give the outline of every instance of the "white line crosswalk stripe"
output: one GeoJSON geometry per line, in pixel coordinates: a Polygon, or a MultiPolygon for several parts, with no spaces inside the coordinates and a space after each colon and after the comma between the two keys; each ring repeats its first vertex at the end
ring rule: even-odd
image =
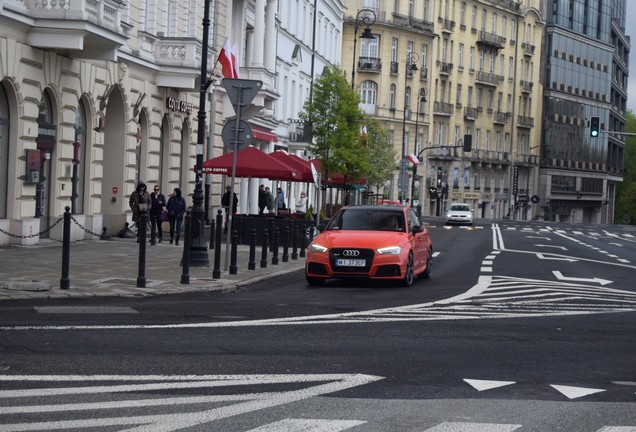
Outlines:
{"type": "Polygon", "coordinates": [[[346,420],[334,420],[312,419],[286,419],[281,421],[262,426],[247,432],[340,432],[365,423],[364,421],[346,420]]]}
{"type": "Polygon", "coordinates": [[[521,425],[509,424],[476,423],[458,422],[446,422],[424,431],[425,432],[511,432],[521,428],[521,425]]]}

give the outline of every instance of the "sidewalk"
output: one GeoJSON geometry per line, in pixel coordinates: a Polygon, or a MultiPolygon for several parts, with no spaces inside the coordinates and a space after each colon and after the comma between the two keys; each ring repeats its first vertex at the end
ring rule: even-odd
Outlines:
{"type": "Polygon", "coordinates": [[[71,243],[69,272],[70,288],[65,290],[60,289],[60,281],[62,274],[62,243],[54,240],[42,239],[38,245],[0,247],[0,300],[37,299],[120,296],[125,297],[141,297],[201,291],[235,290],[240,287],[284,274],[303,269],[305,260],[300,257],[300,249],[297,249],[298,259],[292,259],[292,247],[288,249],[288,262],[283,262],[283,248],[279,247],[278,258],[279,264],[272,265],[272,251],[267,252],[267,268],[261,268],[262,246],[257,245],[255,258],[256,270],[248,270],[249,245],[237,245],[237,274],[229,275],[229,259],[225,265],[226,247],[224,236],[221,248],[221,277],[217,279],[211,278],[214,267],[214,250],[208,250],[210,267],[189,267],[190,284],[180,284],[183,269],[180,265],[184,245],[174,246],[165,241],[154,246],[147,244],[146,251],[145,288],[137,288],[139,245],[135,239],[90,240],[71,243]]]}

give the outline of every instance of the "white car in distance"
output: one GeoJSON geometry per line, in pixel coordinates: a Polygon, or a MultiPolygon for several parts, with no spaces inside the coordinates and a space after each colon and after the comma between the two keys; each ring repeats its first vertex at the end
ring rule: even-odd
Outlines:
{"type": "Polygon", "coordinates": [[[449,208],[446,215],[446,224],[460,224],[473,225],[473,214],[474,210],[470,206],[469,204],[463,203],[452,203],[449,208]]]}

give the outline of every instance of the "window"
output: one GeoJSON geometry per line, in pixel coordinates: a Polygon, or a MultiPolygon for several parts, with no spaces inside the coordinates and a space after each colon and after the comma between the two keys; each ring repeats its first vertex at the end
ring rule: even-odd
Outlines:
{"type": "Polygon", "coordinates": [[[360,90],[360,95],[361,103],[365,104],[374,105],[376,104],[377,90],[377,84],[373,81],[369,80],[361,81],[360,90]]]}
{"type": "Polygon", "coordinates": [[[389,100],[389,108],[394,110],[395,109],[396,89],[395,83],[390,85],[389,100]]]}
{"type": "Polygon", "coordinates": [[[502,16],[501,26],[501,36],[504,37],[506,36],[506,32],[507,20],[506,16],[502,16]]]}
{"type": "Polygon", "coordinates": [[[481,30],[484,31],[486,30],[487,16],[487,11],[486,9],[482,9],[481,22],[481,30]]]}
{"type": "Polygon", "coordinates": [[[393,62],[397,62],[398,60],[398,38],[392,38],[391,53],[391,61],[393,62]]]}
{"type": "Polygon", "coordinates": [[[508,66],[509,71],[508,72],[508,77],[511,81],[513,79],[514,75],[514,61],[513,57],[509,57],[508,66]]]}
{"type": "Polygon", "coordinates": [[[456,103],[460,105],[461,105],[462,95],[462,86],[461,84],[457,84],[456,95],[456,103]]]}
{"type": "Polygon", "coordinates": [[[475,52],[475,48],[471,46],[469,52],[469,68],[470,70],[474,70],[474,62],[475,52]]]}
{"type": "Polygon", "coordinates": [[[379,48],[378,50],[379,42],[379,38],[375,34],[373,39],[361,39],[361,56],[364,57],[374,58],[378,58],[379,48]]]}
{"type": "Polygon", "coordinates": [[[426,67],[427,63],[427,45],[423,44],[421,47],[421,56],[420,54],[421,63],[422,67],[426,67]]]}
{"type": "Polygon", "coordinates": [[[10,116],[11,116],[8,99],[5,90],[4,85],[0,82],[0,218],[6,218],[7,214],[8,190],[9,167],[8,163],[9,159],[9,138],[10,116]]]}
{"type": "Polygon", "coordinates": [[[460,24],[461,26],[465,26],[466,10],[466,3],[464,2],[461,3],[460,16],[460,24]]]}
{"type": "Polygon", "coordinates": [[[487,97],[487,109],[491,110],[492,109],[493,95],[493,90],[488,90],[487,97]]]}
{"type": "Polygon", "coordinates": [[[510,40],[514,42],[516,40],[515,31],[515,21],[513,20],[511,20],[510,25],[510,40]]]}
{"type": "Polygon", "coordinates": [[[410,111],[411,90],[411,88],[409,85],[405,90],[405,94],[404,109],[410,111]]]}
{"type": "Polygon", "coordinates": [[[459,44],[458,57],[458,68],[463,69],[463,64],[464,48],[464,44],[462,43],[459,44]]]}
{"type": "Polygon", "coordinates": [[[476,29],[477,11],[477,6],[473,6],[471,17],[471,27],[472,29],[476,29]]]}
{"type": "Polygon", "coordinates": [[[423,20],[427,21],[431,21],[428,19],[429,15],[429,5],[430,1],[428,0],[424,0],[423,7],[423,20]]]}
{"type": "Polygon", "coordinates": [[[504,147],[503,151],[506,152],[510,152],[510,135],[509,133],[505,133],[504,138],[504,147]]]}
{"type": "Polygon", "coordinates": [[[505,57],[503,54],[499,56],[499,74],[501,78],[503,78],[505,71],[505,57]]]}
{"type": "Polygon", "coordinates": [[[488,130],[486,132],[486,138],[485,149],[486,151],[490,151],[491,141],[491,132],[492,131],[488,130]]]}
{"type": "Polygon", "coordinates": [[[492,16],[492,20],[491,18],[492,25],[491,32],[493,35],[497,34],[497,18],[498,18],[496,13],[493,13],[492,16]]]}
{"type": "Polygon", "coordinates": [[[473,91],[473,87],[471,86],[468,87],[467,102],[467,106],[471,107],[472,105],[473,91]]]}

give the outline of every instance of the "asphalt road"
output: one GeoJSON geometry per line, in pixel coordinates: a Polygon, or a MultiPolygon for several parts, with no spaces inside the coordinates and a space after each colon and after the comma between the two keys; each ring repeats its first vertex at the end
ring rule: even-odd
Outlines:
{"type": "Polygon", "coordinates": [[[0,307],[0,430],[90,430],[314,431],[573,431],[636,432],[636,249],[635,233],[618,228],[508,222],[476,225],[475,229],[430,227],[436,253],[432,280],[418,280],[412,288],[336,280],[321,288],[306,288],[302,271],[260,283],[232,293],[192,294],[142,299],[82,299],[4,302],[0,307]]]}

